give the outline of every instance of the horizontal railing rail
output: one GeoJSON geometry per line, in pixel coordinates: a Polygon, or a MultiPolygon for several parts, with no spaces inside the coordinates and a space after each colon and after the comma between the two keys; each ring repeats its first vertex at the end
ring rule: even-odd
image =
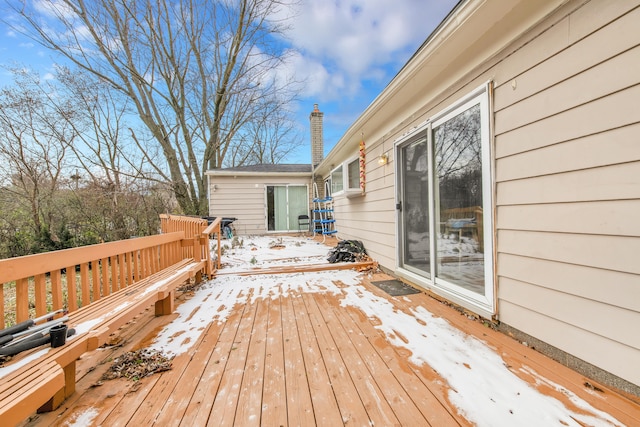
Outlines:
{"type": "Polygon", "coordinates": [[[184,258],[184,246],[194,243],[185,239],[183,231],[132,239],[0,260],[0,316],[3,320],[0,324],[0,329],[61,309],[72,312],[95,301],[165,268],[184,258]]]}

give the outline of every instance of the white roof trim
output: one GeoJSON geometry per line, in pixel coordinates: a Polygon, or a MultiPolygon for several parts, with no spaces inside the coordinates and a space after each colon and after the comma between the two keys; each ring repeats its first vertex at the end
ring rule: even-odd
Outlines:
{"type": "Polygon", "coordinates": [[[234,171],[212,170],[205,171],[205,175],[212,176],[265,176],[277,176],[300,177],[306,177],[311,179],[312,175],[312,172],[267,172],[245,171],[234,171]]]}

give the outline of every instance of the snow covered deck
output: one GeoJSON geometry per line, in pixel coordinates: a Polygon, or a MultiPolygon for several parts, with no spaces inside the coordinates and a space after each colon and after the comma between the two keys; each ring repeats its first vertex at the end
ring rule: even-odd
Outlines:
{"type": "Polygon", "coordinates": [[[640,425],[640,405],[605,388],[423,293],[393,298],[370,283],[391,278],[385,274],[347,270],[282,273],[286,265],[324,264],[328,248],[308,239],[256,237],[243,239],[242,246],[226,250],[220,276],[192,291],[183,292],[175,315],[155,318],[151,310],[121,330],[114,346],[91,352],[78,362],[76,393],[53,413],[36,415],[24,425],[122,425],[249,426],[376,425],[436,426],[479,425],[493,426],[588,425],[640,425]],[[99,382],[115,356],[139,348],[153,348],[174,356],[172,369],[135,382],[123,379],[99,382]],[[276,267],[280,274],[245,275],[249,269],[276,267]]]}

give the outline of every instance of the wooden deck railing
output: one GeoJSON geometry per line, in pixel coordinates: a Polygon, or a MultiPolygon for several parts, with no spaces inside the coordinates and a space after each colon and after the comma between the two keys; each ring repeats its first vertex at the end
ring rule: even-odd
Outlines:
{"type": "MultiPolygon", "coordinates": [[[[217,256],[215,261],[217,270],[220,268],[221,252],[221,230],[220,225],[222,217],[216,218],[211,224],[207,225],[208,221],[205,219],[194,217],[165,214],[160,215],[162,233],[168,233],[178,231],[183,231],[187,240],[195,239],[200,241],[201,255],[201,259],[211,260],[210,255],[209,236],[213,234],[217,234],[217,256]]],[[[191,250],[191,247],[186,247],[187,251],[191,250]]],[[[189,256],[193,256],[193,253],[188,253],[189,256]]],[[[212,274],[208,270],[207,274],[212,274]]]]}
{"type": "Polygon", "coordinates": [[[161,215],[162,234],[39,254],[0,260],[0,329],[61,309],[71,312],[94,302],[187,258],[205,262],[202,274],[212,275],[214,271],[209,244],[209,235],[218,233],[218,245],[217,268],[220,264],[220,220],[208,226],[206,220],[168,215],[161,215]]]}

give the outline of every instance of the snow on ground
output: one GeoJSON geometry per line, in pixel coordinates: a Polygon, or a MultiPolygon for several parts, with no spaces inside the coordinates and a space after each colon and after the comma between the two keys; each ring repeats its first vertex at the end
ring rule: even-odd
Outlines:
{"type": "MultiPolygon", "coordinates": [[[[536,373],[533,369],[525,367],[526,372],[542,384],[557,390],[566,396],[582,413],[573,412],[556,399],[545,395],[510,371],[498,353],[484,342],[455,328],[444,319],[436,317],[422,306],[408,313],[397,310],[391,302],[358,285],[362,276],[354,270],[251,276],[222,275],[202,285],[193,297],[178,307],[179,317],[162,330],[151,347],[174,356],[187,351],[212,321],[224,322],[235,305],[254,301],[259,298],[274,298],[302,292],[331,293],[342,297],[341,305],[356,307],[370,317],[380,319],[379,328],[393,345],[406,348],[412,352],[411,361],[417,365],[428,364],[448,382],[450,400],[468,420],[480,426],[549,426],[553,425],[576,426],[583,424],[597,426],[622,426],[615,418],[594,408],[578,396],[536,373]]],[[[310,240],[285,237],[280,242],[285,248],[270,249],[277,238],[261,237],[244,237],[243,247],[237,247],[223,256],[224,272],[246,270],[256,266],[281,265],[289,258],[295,258],[294,265],[311,259],[316,263],[326,257],[327,247],[310,240]]]]}
{"type": "Polygon", "coordinates": [[[266,266],[316,264],[326,262],[329,249],[326,245],[317,242],[310,238],[302,238],[290,236],[281,236],[275,237],[263,236],[259,237],[235,237],[231,240],[226,240],[222,242],[224,253],[222,257],[223,268],[225,273],[241,271],[245,271],[251,268],[258,268],[266,266]]]}
{"type": "Polygon", "coordinates": [[[99,414],[98,410],[94,408],[88,408],[83,412],[79,414],[73,416],[71,421],[66,421],[63,425],[66,427],[83,427],[92,425],[94,420],[99,414]]]}

